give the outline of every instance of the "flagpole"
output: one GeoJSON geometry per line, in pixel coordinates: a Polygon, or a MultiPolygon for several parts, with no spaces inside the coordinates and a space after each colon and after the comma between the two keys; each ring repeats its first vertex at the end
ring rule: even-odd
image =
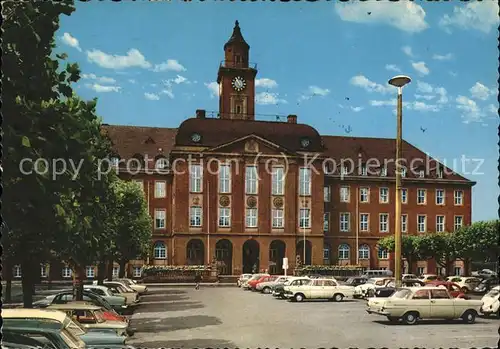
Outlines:
{"type": "Polygon", "coordinates": [[[207,265],[210,265],[210,232],[209,234],[210,228],[210,193],[209,188],[210,190],[209,179],[207,182],[207,265]]]}

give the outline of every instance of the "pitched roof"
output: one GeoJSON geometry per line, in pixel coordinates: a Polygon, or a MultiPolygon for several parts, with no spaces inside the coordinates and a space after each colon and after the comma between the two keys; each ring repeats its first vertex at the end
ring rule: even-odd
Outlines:
{"type": "Polygon", "coordinates": [[[224,46],[224,49],[229,45],[237,43],[239,44],[243,44],[245,47],[249,48],[248,44],[244,39],[242,35],[241,30],[239,26],[239,22],[235,20],[235,26],[233,30],[232,36],[230,38],[226,43],[224,46]]]}

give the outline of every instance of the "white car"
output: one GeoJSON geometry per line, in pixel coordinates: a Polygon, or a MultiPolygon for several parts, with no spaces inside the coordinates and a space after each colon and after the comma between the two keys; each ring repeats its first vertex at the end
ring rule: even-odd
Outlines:
{"type": "Polygon", "coordinates": [[[473,291],[476,286],[478,286],[481,281],[482,280],[476,277],[462,277],[458,276],[460,277],[454,277],[449,280],[449,281],[454,283],[458,285],[463,293],[467,293],[473,291]]]}
{"type": "Polygon", "coordinates": [[[247,281],[251,278],[253,274],[241,274],[237,281],[237,285],[238,287],[242,287],[243,283],[247,281]]]}
{"type": "Polygon", "coordinates": [[[123,278],[122,279],[118,279],[115,281],[118,281],[124,283],[124,284],[140,294],[143,294],[147,292],[147,290],[148,290],[146,285],[138,284],[135,280],[131,279],[123,278]]]}
{"type": "Polygon", "coordinates": [[[388,298],[369,298],[367,312],[370,314],[375,314],[387,317],[390,322],[398,322],[399,320],[408,325],[412,325],[421,319],[461,319],[466,323],[470,324],[474,323],[477,315],[480,310],[483,303],[479,300],[468,300],[452,297],[445,288],[424,286],[426,287],[401,288],[388,298]]]}
{"type": "Polygon", "coordinates": [[[362,298],[366,297],[369,293],[374,294],[375,294],[375,289],[378,287],[382,287],[386,286],[389,282],[393,281],[395,279],[392,277],[381,277],[377,278],[372,278],[368,279],[366,283],[355,287],[354,290],[353,298],[362,298]]]}
{"type": "Polygon", "coordinates": [[[258,291],[266,294],[270,294],[272,291],[272,287],[277,284],[281,284],[288,280],[290,278],[287,276],[275,276],[274,280],[272,280],[264,282],[257,284],[256,289],[258,291]]]}
{"type": "Polygon", "coordinates": [[[298,302],[300,302],[306,299],[325,299],[332,300],[336,302],[340,302],[345,298],[352,298],[354,291],[354,287],[350,286],[339,285],[335,280],[329,279],[313,279],[302,285],[284,286],[284,295],[289,299],[298,302]]]}
{"type": "Polygon", "coordinates": [[[439,280],[439,276],[435,274],[422,274],[418,279],[423,282],[428,283],[439,280]]]}
{"type": "Polygon", "coordinates": [[[487,294],[483,296],[481,300],[483,304],[481,308],[481,313],[486,316],[490,316],[491,315],[496,314],[496,316],[500,318],[500,286],[496,286],[490,290],[487,294]]]}
{"type": "Polygon", "coordinates": [[[474,272],[472,272],[472,276],[481,277],[490,277],[497,276],[497,273],[494,271],[490,269],[482,269],[482,270],[474,272]]]}

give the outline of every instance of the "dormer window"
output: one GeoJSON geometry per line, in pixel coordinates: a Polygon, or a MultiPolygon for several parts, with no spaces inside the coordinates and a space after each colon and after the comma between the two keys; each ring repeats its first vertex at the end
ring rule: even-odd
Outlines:
{"type": "Polygon", "coordinates": [[[406,177],[406,175],[407,169],[405,167],[401,167],[400,169],[401,175],[401,177],[406,177]]]}
{"type": "Polygon", "coordinates": [[[367,170],[366,165],[362,165],[361,168],[361,174],[362,176],[366,176],[367,174],[367,170]]]}
{"type": "Polygon", "coordinates": [[[158,169],[164,169],[168,167],[169,163],[167,158],[162,157],[156,160],[155,168],[156,167],[158,169]]]}
{"type": "Polygon", "coordinates": [[[343,175],[347,175],[348,173],[348,171],[346,166],[342,166],[341,169],[341,174],[343,175]]]}
{"type": "Polygon", "coordinates": [[[442,179],[443,177],[443,170],[440,168],[438,168],[436,174],[437,178],[442,179]]]}
{"type": "Polygon", "coordinates": [[[382,177],[386,177],[387,175],[387,169],[386,167],[382,167],[381,170],[380,174],[382,177]]]}
{"type": "Polygon", "coordinates": [[[117,157],[111,157],[110,162],[111,166],[114,167],[118,167],[119,163],[119,158],[117,157]]]}
{"type": "Polygon", "coordinates": [[[424,178],[425,176],[425,171],[423,170],[419,170],[419,178],[424,178]]]}
{"type": "Polygon", "coordinates": [[[235,61],[236,63],[240,63],[240,59],[241,59],[240,55],[235,55],[235,61]]]}

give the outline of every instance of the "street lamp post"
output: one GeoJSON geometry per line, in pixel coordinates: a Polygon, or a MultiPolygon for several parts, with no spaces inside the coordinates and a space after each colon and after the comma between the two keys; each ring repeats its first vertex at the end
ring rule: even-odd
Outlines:
{"type": "Polygon", "coordinates": [[[397,109],[397,126],[396,149],[396,166],[395,170],[396,180],[395,205],[395,265],[394,270],[396,285],[396,287],[401,287],[402,275],[401,271],[402,257],[401,251],[402,249],[401,222],[401,167],[402,145],[402,87],[411,82],[411,79],[407,76],[399,75],[392,78],[388,81],[389,84],[398,88],[397,109]]]}

